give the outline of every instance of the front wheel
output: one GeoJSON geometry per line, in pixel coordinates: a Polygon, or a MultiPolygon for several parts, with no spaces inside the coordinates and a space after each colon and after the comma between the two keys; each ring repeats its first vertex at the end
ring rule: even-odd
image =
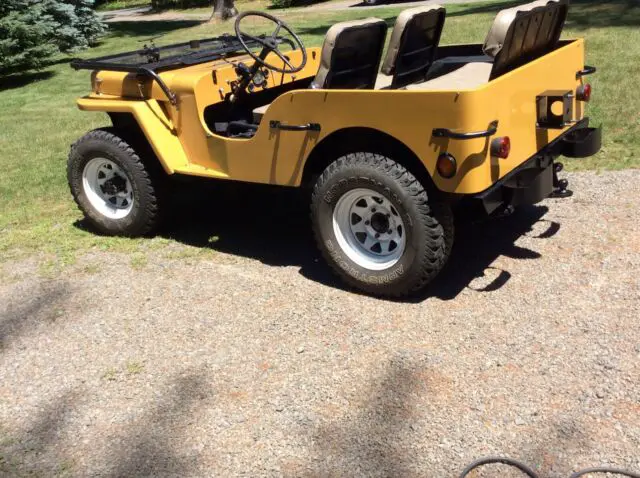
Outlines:
{"type": "MultiPolygon", "coordinates": [[[[68,180],[71,192],[78,206],[90,224],[101,233],[112,235],[139,236],[152,233],[158,225],[160,218],[159,203],[161,191],[162,176],[153,165],[143,160],[135,149],[115,129],[104,129],[91,131],[72,146],[67,167],[68,180]]],[[[144,158],[152,162],[156,158],[144,158]]]]}
{"type": "Polygon", "coordinates": [[[425,188],[406,168],[389,158],[377,154],[361,152],[342,157],[328,166],[316,183],[312,199],[312,220],[317,243],[327,262],[344,281],[362,291],[380,296],[397,297],[414,293],[424,288],[445,266],[453,241],[453,219],[450,207],[427,196],[425,188]]]}

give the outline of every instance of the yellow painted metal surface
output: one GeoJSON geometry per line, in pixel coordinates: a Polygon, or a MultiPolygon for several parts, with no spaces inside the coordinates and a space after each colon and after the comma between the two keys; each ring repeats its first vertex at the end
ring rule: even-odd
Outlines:
{"type": "MultiPolygon", "coordinates": [[[[368,128],[384,132],[400,141],[416,154],[441,190],[464,194],[481,192],[533,155],[564,130],[536,129],[536,96],[547,90],[575,90],[581,82],[574,75],[584,66],[584,41],[575,40],[540,58],[473,90],[446,91],[396,90],[294,90],[280,96],[270,106],[255,136],[250,139],[232,139],[213,134],[204,120],[205,108],[223,101],[231,91],[231,82],[237,80],[233,65],[223,61],[211,62],[161,74],[162,78],[179,97],[178,107],[172,107],[157,84],[146,82],[140,85],[135,78],[123,73],[103,72],[94,75],[94,93],[78,102],[84,110],[131,112],[137,119],[167,172],[226,178],[253,182],[295,186],[300,184],[304,164],[317,144],[332,133],[351,127],[368,128]],[[500,121],[496,136],[508,135],[511,140],[511,153],[508,159],[491,158],[489,151],[490,138],[460,140],[432,137],[432,128],[448,128],[462,132],[485,130],[494,119],[500,121]],[[458,162],[458,173],[451,179],[441,178],[435,171],[435,160],[442,151],[454,155],[458,162]],[[273,130],[269,127],[270,119],[289,124],[320,123],[321,132],[300,132],[273,130]]],[[[318,67],[319,49],[309,47],[309,61],[304,70],[295,76],[274,74],[269,77],[269,87],[314,75],[318,67]]],[[[574,100],[575,121],[584,117],[583,103],[574,100]]],[[[249,57],[237,57],[233,60],[250,64],[249,57]]]]}

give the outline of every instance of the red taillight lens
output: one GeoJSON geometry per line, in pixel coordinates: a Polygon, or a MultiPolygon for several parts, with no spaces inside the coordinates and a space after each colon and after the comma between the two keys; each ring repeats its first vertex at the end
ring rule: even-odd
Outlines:
{"type": "Polygon", "coordinates": [[[452,178],[456,174],[457,168],[457,164],[455,158],[451,154],[445,153],[441,153],[438,158],[436,165],[438,172],[442,177],[447,178],[452,178]]]}
{"type": "Polygon", "coordinates": [[[576,95],[577,99],[581,101],[588,102],[590,99],[592,91],[592,87],[589,83],[585,83],[587,84],[582,85],[577,88],[576,95]]]}
{"type": "Polygon", "coordinates": [[[510,139],[508,136],[495,138],[491,143],[491,155],[504,159],[506,159],[509,155],[511,147],[510,139]]]}

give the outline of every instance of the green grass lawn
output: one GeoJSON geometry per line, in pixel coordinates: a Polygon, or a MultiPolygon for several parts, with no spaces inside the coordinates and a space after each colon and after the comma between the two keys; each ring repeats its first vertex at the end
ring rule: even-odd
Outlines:
{"type": "MultiPolygon", "coordinates": [[[[110,124],[105,114],[82,113],[75,107],[75,99],[89,92],[89,72],[75,72],[69,68],[66,57],[59,60],[40,73],[0,80],[0,162],[3,172],[0,177],[0,261],[37,252],[54,266],[73,262],[76,252],[95,248],[143,252],[148,248],[165,246],[169,239],[137,240],[101,237],[78,228],[73,224],[81,218],[68,192],[65,174],[66,159],[70,144],[90,129],[110,124]]],[[[585,160],[569,160],[565,162],[570,170],[634,168],[640,166],[640,98],[636,93],[640,70],[640,5],[634,1],[589,2],[573,0],[564,37],[585,37],[587,41],[587,63],[598,66],[598,73],[590,78],[595,90],[588,112],[595,124],[604,123],[604,145],[599,155],[585,160]]],[[[232,29],[232,23],[210,24],[184,22],[144,22],[111,24],[109,35],[101,45],[83,55],[96,56],[140,47],[140,41],[160,34],[165,35],[157,44],[215,35],[232,29]]],[[[482,42],[496,11],[515,3],[501,1],[488,4],[449,5],[442,43],[482,42]]],[[[369,12],[354,9],[340,12],[314,12],[312,16],[299,10],[278,13],[299,32],[307,45],[319,45],[328,27],[338,21],[369,16],[369,12]]],[[[400,8],[375,9],[375,14],[392,24],[400,8]]]]}

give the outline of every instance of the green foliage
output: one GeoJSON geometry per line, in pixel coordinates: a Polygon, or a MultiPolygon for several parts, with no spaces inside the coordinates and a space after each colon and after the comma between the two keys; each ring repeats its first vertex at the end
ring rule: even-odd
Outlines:
{"type": "Polygon", "coordinates": [[[48,57],[60,51],[65,52],[76,51],[94,44],[105,28],[93,10],[93,0],[2,0],[0,7],[0,75],[41,68],[48,57]]]}
{"type": "Polygon", "coordinates": [[[95,44],[96,40],[106,30],[93,10],[93,0],[44,0],[43,4],[46,13],[52,18],[56,25],[56,27],[51,39],[62,52],[71,52],[79,50],[95,44]]]}
{"type": "Polygon", "coordinates": [[[0,75],[22,70],[40,68],[45,60],[57,51],[56,46],[47,42],[55,30],[56,26],[52,18],[47,15],[43,4],[37,0],[3,0],[0,4],[0,75]]]}

